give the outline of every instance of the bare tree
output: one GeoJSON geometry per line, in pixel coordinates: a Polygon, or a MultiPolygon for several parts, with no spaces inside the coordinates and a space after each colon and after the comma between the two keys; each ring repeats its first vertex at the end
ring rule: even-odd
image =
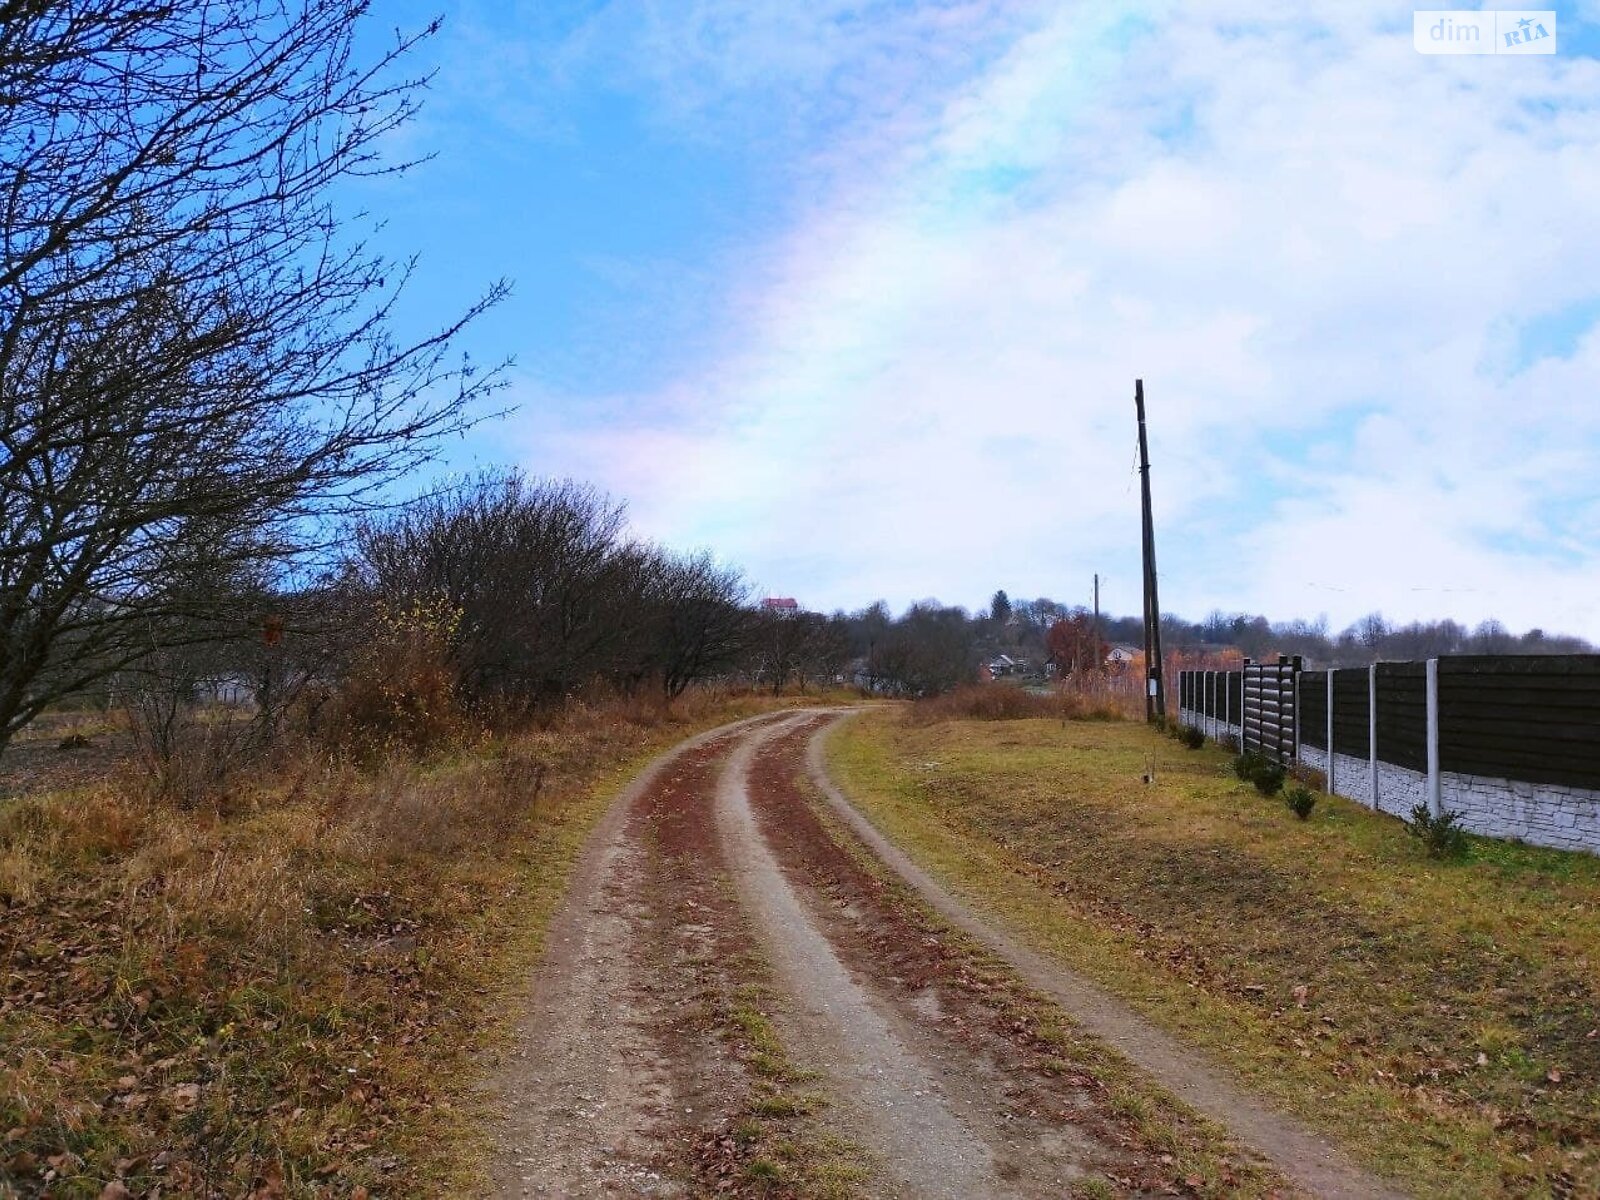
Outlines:
{"type": "Polygon", "coordinates": [[[661,556],[650,595],[652,609],[651,642],[645,658],[669,699],[679,695],[691,684],[718,674],[736,663],[752,632],[752,614],[744,606],[748,592],[738,571],[720,565],[707,553],[679,557],[661,556]]]}
{"type": "Polygon", "coordinates": [[[772,685],[776,694],[793,681],[803,691],[809,683],[829,684],[840,677],[850,657],[851,644],[848,620],[841,614],[830,616],[812,612],[778,610],[751,614],[753,622],[752,650],[753,676],[772,685]]]}
{"type": "Polygon", "coordinates": [[[914,604],[875,638],[869,667],[873,688],[914,695],[930,695],[975,680],[978,661],[975,624],[961,608],[946,608],[931,600],[914,604]]]}
{"type": "MultiPolygon", "coordinates": [[[[379,160],[378,142],[414,114],[419,80],[395,75],[425,31],[360,64],[352,40],[367,4],[345,0],[0,1],[0,550],[0,745],[47,704],[147,656],[172,627],[174,573],[209,554],[217,565],[283,560],[316,544],[326,523],[429,456],[437,439],[469,422],[469,404],[496,382],[446,353],[461,326],[504,292],[498,284],[464,314],[419,341],[397,342],[389,333],[391,310],[411,267],[373,254],[336,219],[329,192],[340,181],[407,167],[379,160]]],[[[185,595],[177,608],[191,637],[203,598],[185,595]]]]}
{"type": "Polygon", "coordinates": [[[494,472],[359,524],[352,567],[370,599],[401,605],[442,599],[461,614],[454,651],[468,698],[528,709],[560,699],[597,680],[631,691],[651,679],[670,697],[732,665],[746,644],[751,619],[741,576],[706,554],[679,555],[627,539],[623,508],[595,490],[569,481],[531,481],[516,472],[494,472]]]}
{"type": "Polygon", "coordinates": [[[357,531],[355,567],[373,598],[400,605],[443,599],[461,612],[456,652],[464,686],[476,700],[495,699],[525,707],[564,696],[607,670],[627,640],[628,628],[618,617],[636,591],[636,574],[623,561],[623,509],[598,492],[569,481],[540,483],[511,472],[489,474],[360,524],[357,531]]]}

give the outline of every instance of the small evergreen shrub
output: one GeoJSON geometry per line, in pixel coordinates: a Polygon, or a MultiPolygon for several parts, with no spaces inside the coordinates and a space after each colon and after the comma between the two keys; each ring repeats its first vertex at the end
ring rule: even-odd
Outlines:
{"type": "Polygon", "coordinates": [[[1429,857],[1436,859],[1449,859],[1464,856],[1468,847],[1467,834],[1457,823],[1462,815],[1460,811],[1446,811],[1434,818],[1426,804],[1418,804],[1412,809],[1411,818],[1407,825],[1408,832],[1421,841],[1429,857]]]}
{"type": "Polygon", "coordinates": [[[1298,784],[1288,789],[1284,796],[1285,802],[1290,809],[1298,819],[1303,821],[1308,819],[1317,801],[1317,796],[1311,789],[1302,784],[1298,784]]]}
{"type": "Polygon", "coordinates": [[[1286,767],[1256,751],[1248,751],[1235,756],[1232,764],[1234,772],[1240,780],[1252,783],[1262,795],[1271,796],[1279,793],[1287,775],[1286,767]]]}
{"type": "Polygon", "coordinates": [[[1188,726],[1182,729],[1179,739],[1186,748],[1193,750],[1201,748],[1206,740],[1204,734],[1198,727],[1188,726]]]}
{"type": "Polygon", "coordinates": [[[1264,762],[1252,777],[1251,781],[1259,793],[1269,797],[1278,794],[1283,787],[1287,772],[1282,765],[1275,762],[1264,762]]]}

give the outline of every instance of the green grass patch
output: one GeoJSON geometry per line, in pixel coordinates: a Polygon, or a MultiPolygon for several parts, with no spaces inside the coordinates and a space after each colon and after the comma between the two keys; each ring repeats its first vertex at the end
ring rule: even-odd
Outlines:
{"type": "MultiPolygon", "coordinates": [[[[791,1060],[769,1012],[774,997],[764,981],[740,984],[723,1014],[723,1021],[737,1039],[736,1049],[757,1079],[756,1091],[731,1125],[744,1160],[742,1173],[766,1194],[813,1197],[817,1200],[862,1200],[869,1173],[862,1149],[829,1132],[817,1117],[828,1108],[825,1097],[796,1089],[816,1079],[816,1073],[791,1060]]],[[[771,968],[754,956],[744,956],[739,972],[748,978],[767,980],[771,968]]]]}

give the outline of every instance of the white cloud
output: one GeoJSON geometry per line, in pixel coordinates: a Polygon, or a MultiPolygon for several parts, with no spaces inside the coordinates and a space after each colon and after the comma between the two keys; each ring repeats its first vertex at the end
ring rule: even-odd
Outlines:
{"type": "MultiPolygon", "coordinates": [[[[1457,615],[1599,635],[1600,542],[1560,514],[1595,510],[1600,468],[1600,337],[1569,360],[1523,367],[1507,359],[1507,329],[1600,290],[1600,63],[1576,59],[1424,58],[1387,4],[1293,7],[1238,2],[1165,8],[1132,31],[1124,12],[1072,8],[1042,27],[1023,28],[969,5],[939,53],[1006,33],[1011,49],[952,87],[930,120],[897,119],[909,91],[894,87],[866,116],[903,139],[881,157],[828,168],[829,202],[751,260],[736,346],[698,377],[629,403],[661,424],[567,429],[543,452],[629,496],[645,530],[675,540],[708,540],[771,586],[829,605],[937,595],[975,602],[994,588],[1074,596],[1096,568],[1113,575],[1112,606],[1137,612],[1137,498],[1132,486],[1131,379],[1149,381],[1166,604],[1194,615],[1214,605],[1289,615],[1457,615]]],[[[841,63],[896,73],[929,25],[854,22],[835,6],[762,31],[696,40],[665,19],[648,44],[663,48],[660,69],[723,96],[759,89],[763,76],[833,80],[841,63]]],[[[871,76],[842,91],[844,108],[862,104],[871,76]]]]}

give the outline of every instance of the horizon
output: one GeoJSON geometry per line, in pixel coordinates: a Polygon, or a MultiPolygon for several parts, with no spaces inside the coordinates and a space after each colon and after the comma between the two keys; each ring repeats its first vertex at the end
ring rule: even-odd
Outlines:
{"type": "MultiPolygon", "coordinates": [[[[1538,634],[1546,640],[1578,640],[1588,643],[1589,649],[1576,653],[1600,653],[1591,640],[1564,630],[1532,626],[1521,628],[1509,626],[1493,616],[1471,625],[1446,615],[1393,623],[1381,612],[1373,611],[1340,626],[1328,622],[1324,613],[1312,619],[1299,615],[1275,617],[1269,613],[1215,610],[1198,616],[1166,610],[1162,614],[1162,621],[1200,628],[1213,618],[1250,621],[1258,619],[1267,621],[1275,636],[1311,636],[1324,638],[1337,645],[1344,637],[1359,636],[1361,622],[1376,617],[1385,622],[1385,633],[1391,635],[1455,624],[1465,638],[1504,636],[1518,641],[1538,634]]],[[[980,619],[990,604],[947,603],[936,597],[924,597],[897,608],[881,598],[865,603],[827,609],[810,609],[802,598],[786,597],[797,601],[799,610],[817,615],[855,617],[881,603],[898,619],[915,606],[934,606],[961,610],[971,619],[980,619]]],[[[1012,606],[1050,603],[1075,612],[1093,613],[1092,605],[1068,604],[1048,596],[1012,596],[1009,589],[1004,589],[1012,606]]],[[[1103,624],[1143,620],[1142,616],[1102,608],[1099,615],[1103,624]]],[[[778,597],[751,593],[750,602],[758,607],[778,597]]],[[[1201,642],[1195,645],[1236,646],[1234,642],[1201,642]]]]}

